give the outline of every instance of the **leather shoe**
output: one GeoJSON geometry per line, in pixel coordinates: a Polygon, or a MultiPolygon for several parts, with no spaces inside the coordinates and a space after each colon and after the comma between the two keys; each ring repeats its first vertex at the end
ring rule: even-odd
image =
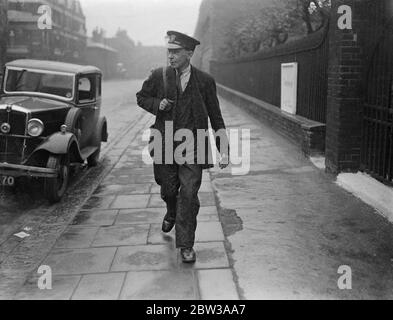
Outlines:
{"type": "Polygon", "coordinates": [[[174,220],[172,223],[172,221],[168,221],[164,219],[162,225],[162,231],[165,233],[169,233],[173,228],[175,224],[174,220]]]}
{"type": "Polygon", "coordinates": [[[183,264],[184,263],[194,263],[196,260],[196,254],[193,248],[181,248],[180,252],[183,264]]]}

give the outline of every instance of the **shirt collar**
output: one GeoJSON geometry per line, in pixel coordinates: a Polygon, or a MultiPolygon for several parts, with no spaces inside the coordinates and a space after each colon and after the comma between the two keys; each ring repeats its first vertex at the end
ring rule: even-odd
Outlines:
{"type": "MultiPolygon", "coordinates": [[[[191,72],[191,64],[189,64],[188,67],[183,70],[180,74],[182,76],[183,74],[183,76],[191,72]]],[[[178,72],[177,69],[176,72],[178,72]]]]}

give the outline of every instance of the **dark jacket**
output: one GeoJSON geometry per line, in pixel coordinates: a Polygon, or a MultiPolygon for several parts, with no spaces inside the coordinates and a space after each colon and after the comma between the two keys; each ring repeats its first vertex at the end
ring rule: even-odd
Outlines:
{"type": "MultiPolygon", "coordinates": [[[[213,78],[209,75],[192,66],[190,79],[185,92],[187,99],[182,99],[182,107],[191,108],[194,121],[194,129],[208,129],[208,117],[210,120],[211,126],[214,132],[226,128],[223,120],[216,91],[216,84],[213,78]]],[[[153,70],[149,78],[144,82],[141,90],[137,94],[137,102],[139,106],[156,116],[154,128],[158,130],[164,135],[165,133],[165,121],[170,121],[175,120],[177,103],[176,82],[175,70],[169,66],[166,71],[167,87],[167,93],[164,92],[163,67],[153,70]],[[171,111],[159,111],[159,105],[164,97],[176,101],[171,111]]],[[[208,159],[208,155],[207,153],[204,168],[213,167],[208,159]]],[[[226,152],[220,149],[219,139],[215,139],[217,148],[221,152],[226,152]]],[[[209,148],[210,141],[206,141],[206,148],[209,148]]],[[[228,141],[225,135],[226,143],[228,141]]]]}

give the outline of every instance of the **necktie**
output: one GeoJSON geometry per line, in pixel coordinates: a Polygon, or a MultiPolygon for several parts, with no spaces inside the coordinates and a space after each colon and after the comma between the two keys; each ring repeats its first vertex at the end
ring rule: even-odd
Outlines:
{"type": "Polygon", "coordinates": [[[182,73],[178,72],[176,74],[176,84],[178,93],[180,96],[183,92],[181,84],[181,80],[180,79],[181,74],[182,73]]]}

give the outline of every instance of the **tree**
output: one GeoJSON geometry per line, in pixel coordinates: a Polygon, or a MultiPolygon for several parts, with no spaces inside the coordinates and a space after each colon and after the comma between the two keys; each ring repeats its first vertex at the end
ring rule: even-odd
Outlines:
{"type": "Polygon", "coordinates": [[[225,57],[232,58],[241,56],[256,52],[264,48],[270,48],[286,42],[291,38],[295,38],[310,34],[320,29],[326,22],[329,16],[330,0],[276,0],[274,4],[246,18],[240,18],[233,22],[228,29],[225,44],[222,50],[225,57]]]}
{"type": "Polygon", "coordinates": [[[298,11],[297,15],[302,19],[306,26],[307,30],[307,34],[311,34],[321,28],[326,22],[329,17],[331,4],[331,0],[287,0],[289,3],[289,5],[294,5],[295,1],[297,4],[297,11],[298,11]]]}

